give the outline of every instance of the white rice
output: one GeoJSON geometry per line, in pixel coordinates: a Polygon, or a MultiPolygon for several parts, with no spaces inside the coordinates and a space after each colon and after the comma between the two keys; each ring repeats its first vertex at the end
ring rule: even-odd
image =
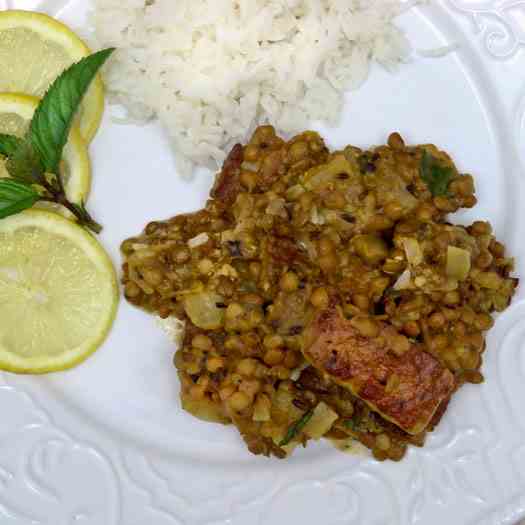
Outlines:
{"type": "Polygon", "coordinates": [[[166,128],[175,149],[179,172],[189,175],[197,164],[215,169],[224,160],[226,152],[237,142],[244,142],[256,126],[262,123],[271,123],[283,134],[305,130],[313,119],[336,125],[341,112],[344,91],[359,88],[368,76],[370,63],[375,61],[392,70],[409,56],[410,46],[404,35],[393,23],[394,17],[417,2],[392,0],[93,0],[95,8],[91,16],[99,45],[120,48],[107,68],[106,79],[112,101],[124,105],[131,120],[144,122],[157,116],[166,128]]]}

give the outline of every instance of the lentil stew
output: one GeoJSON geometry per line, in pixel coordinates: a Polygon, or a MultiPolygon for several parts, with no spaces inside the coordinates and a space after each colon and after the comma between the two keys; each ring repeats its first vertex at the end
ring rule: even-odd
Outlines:
{"type": "Polygon", "coordinates": [[[372,450],[377,459],[401,460],[408,445],[420,446],[442,417],[452,394],[465,383],[482,383],[480,368],[485,347],[484,333],[493,326],[492,312],[501,312],[509,305],[519,280],[511,276],[514,263],[494,236],[489,222],[477,221],[467,227],[450,224],[446,214],[476,205],[473,176],[459,173],[450,157],[433,145],[407,146],[399,134],[391,134],[386,145],[365,151],[352,146],[331,153],[318,133],[307,131],[286,142],[269,126],[258,127],[247,146],[235,145],[217,178],[206,206],[200,211],[148,224],[143,233],[122,243],[124,293],[128,301],[163,318],[174,317],[185,322],[184,338],[173,359],[180,379],[183,408],[201,419],[237,426],[251,452],[285,458],[297,446],[321,438],[357,440],[372,450]]]}

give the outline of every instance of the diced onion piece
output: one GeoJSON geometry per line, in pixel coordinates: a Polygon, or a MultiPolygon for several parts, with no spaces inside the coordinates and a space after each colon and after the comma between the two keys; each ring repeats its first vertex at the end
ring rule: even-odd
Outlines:
{"type": "Polygon", "coordinates": [[[322,401],[315,408],[312,416],[304,428],[303,431],[306,435],[313,439],[319,439],[330,430],[333,424],[338,418],[338,414],[322,401]]]}
{"type": "Polygon", "coordinates": [[[199,328],[208,330],[217,329],[223,325],[224,313],[224,308],[217,307],[218,304],[223,302],[223,297],[213,292],[202,292],[200,293],[188,295],[184,300],[184,305],[186,313],[193,323],[199,328]]]}
{"type": "Polygon", "coordinates": [[[352,176],[354,170],[349,162],[342,154],[339,154],[334,156],[328,164],[313,168],[308,171],[305,177],[305,185],[308,190],[318,189],[332,182],[336,177],[342,173],[352,176]]]}
{"type": "Polygon", "coordinates": [[[466,279],[470,271],[471,265],[471,257],[470,252],[464,249],[453,246],[448,246],[447,252],[446,271],[447,276],[460,281],[466,279]]]}
{"type": "Polygon", "coordinates": [[[228,424],[230,421],[222,412],[221,406],[206,398],[197,400],[192,399],[189,395],[182,393],[181,400],[183,409],[200,419],[204,421],[228,424]]]}
{"type": "Polygon", "coordinates": [[[245,161],[241,164],[241,168],[247,171],[256,172],[259,170],[259,163],[247,162],[249,161],[245,161]]]}
{"type": "Polygon", "coordinates": [[[266,212],[268,215],[277,216],[287,219],[288,215],[285,207],[286,201],[282,198],[278,197],[271,200],[266,209],[266,212]]]}
{"type": "Polygon", "coordinates": [[[324,216],[318,211],[317,206],[313,206],[311,210],[310,218],[310,222],[315,225],[322,225],[326,223],[324,216]]]}
{"type": "Polygon", "coordinates": [[[209,239],[209,237],[207,233],[204,232],[200,234],[189,240],[188,241],[188,245],[190,249],[192,249],[202,245],[206,243],[209,239]]]}
{"type": "Polygon", "coordinates": [[[304,193],[305,193],[305,189],[299,184],[298,184],[289,188],[286,192],[286,198],[289,200],[293,201],[297,199],[304,193]]]}
{"type": "Polygon", "coordinates": [[[173,316],[164,319],[157,317],[156,321],[158,326],[165,332],[169,339],[179,347],[181,346],[183,341],[185,328],[185,322],[180,320],[173,316]]]}
{"type": "Polygon", "coordinates": [[[409,269],[406,269],[399,277],[393,287],[394,290],[404,290],[410,288],[411,282],[411,273],[409,269]]]}
{"type": "Polygon", "coordinates": [[[411,238],[404,238],[403,241],[404,250],[409,264],[416,266],[423,262],[423,253],[420,246],[419,242],[415,239],[411,238]]]}
{"type": "Polygon", "coordinates": [[[310,366],[309,363],[305,362],[293,370],[292,371],[290,377],[291,381],[295,381],[294,382],[298,381],[303,371],[310,366]]]}

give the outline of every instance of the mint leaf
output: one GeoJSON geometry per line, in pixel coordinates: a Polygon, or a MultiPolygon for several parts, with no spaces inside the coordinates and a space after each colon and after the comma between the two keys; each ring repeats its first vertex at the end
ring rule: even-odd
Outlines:
{"type": "Polygon", "coordinates": [[[284,446],[290,443],[302,430],[310,420],[313,415],[313,408],[307,412],[297,421],[290,426],[284,438],[279,444],[280,447],[284,446]]]}
{"type": "Polygon", "coordinates": [[[90,84],[100,68],[115,49],[110,48],[86,57],[63,72],[54,82],[46,93],[34,114],[28,134],[29,139],[39,154],[45,170],[51,173],[57,173],[63,150],[68,138],[74,117],[90,84]]]}
{"type": "Polygon", "coordinates": [[[18,146],[8,159],[6,163],[6,168],[10,176],[17,181],[29,184],[34,184],[41,183],[44,177],[44,170],[39,156],[29,141],[23,139],[18,146]]]}
{"type": "Polygon", "coordinates": [[[44,176],[44,170],[39,156],[29,141],[23,140],[9,158],[6,163],[7,170],[10,176],[17,181],[29,184],[35,184],[42,183],[44,176]]]}
{"type": "Polygon", "coordinates": [[[30,185],[12,180],[8,179],[0,179],[0,219],[20,212],[33,206],[40,198],[39,193],[33,189],[30,185]]]}
{"type": "Polygon", "coordinates": [[[441,166],[437,159],[435,158],[424,149],[420,167],[420,175],[422,179],[426,184],[433,197],[446,195],[448,190],[448,186],[452,178],[454,173],[452,168],[441,166]]]}
{"type": "Polygon", "coordinates": [[[0,133],[0,154],[6,157],[10,157],[20,145],[21,139],[15,136],[3,134],[0,133]]]}

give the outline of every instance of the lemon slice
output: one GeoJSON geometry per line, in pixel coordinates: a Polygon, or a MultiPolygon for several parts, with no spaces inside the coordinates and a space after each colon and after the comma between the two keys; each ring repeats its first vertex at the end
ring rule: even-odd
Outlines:
{"type": "Polygon", "coordinates": [[[0,221],[0,369],[21,373],[36,374],[67,369],[83,361],[99,347],[106,337],[114,320],[118,302],[118,287],[115,271],[108,256],[96,240],[82,228],[57,214],[41,210],[29,210],[0,221]]]}
{"type": "MultiPolygon", "coordinates": [[[[91,181],[91,169],[89,157],[86,146],[80,135],[78,128],[73,126],[70,133],[68,142],[64,150],[62,172],[65,183],[66,194],[69,200],[75,203],[86,202],[89,193],[91,181]]],[[[8,134],[22,137],[26,132],[34,112],[38,106],[39,98],[24,95],[0,93],[0,133],[8,134]]],[[[0,155],[0,177],[7,177],[8,173],[5,167],[5,161],[0,155]]],[[[62,208],[63,213],[68,216],[72,215],[62,208]]]]}
{"type": "MultiPolygon", "coordinates": [[[[44,14],[26,11],[7,10],[0,12],[0,92],[19,92],[42,97],[51,84],[61,72],[72,64],[89,55],[91,51],[78,36],[63,24],[44,14]]],[[[104,106],[104,91],[102,81],[99,74],[94,81],[84,99],[80,111],[80,131],[83,138],[89,143],[94,136],[100,124],[104,106]]]]}

